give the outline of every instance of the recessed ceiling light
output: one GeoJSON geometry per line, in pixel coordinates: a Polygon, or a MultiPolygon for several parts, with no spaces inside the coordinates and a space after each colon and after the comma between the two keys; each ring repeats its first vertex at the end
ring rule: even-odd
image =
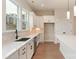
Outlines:
{"type": "Polygon", "coordinates": [[[44,4],[41,4],[42,7],[44,7],[44,4]]]}

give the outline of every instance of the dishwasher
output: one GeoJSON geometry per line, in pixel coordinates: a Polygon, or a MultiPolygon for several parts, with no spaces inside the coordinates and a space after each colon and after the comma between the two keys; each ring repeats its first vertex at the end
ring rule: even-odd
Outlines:
{"type": "Polygon", "coordinates": [[[35,37],[34,40],[34,54],[36,52],[37,46],[37,37],[35,37]]]}

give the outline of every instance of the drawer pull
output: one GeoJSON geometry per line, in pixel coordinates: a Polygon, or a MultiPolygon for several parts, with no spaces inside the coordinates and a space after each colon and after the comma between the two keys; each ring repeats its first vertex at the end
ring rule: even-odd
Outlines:
{"type": "Polygon", "coordinates": [[[26,48],[21,49],[24,51],[25,49],[26,48]]]}
{"type": "Polygon", "coordinates": [[[23,56],[25,54],[25,50],[22,54],[23,56]]]}
{"type": "Polygon", "coordinates": [[[31,48],[32,50],[32,45],[31,48]]]}

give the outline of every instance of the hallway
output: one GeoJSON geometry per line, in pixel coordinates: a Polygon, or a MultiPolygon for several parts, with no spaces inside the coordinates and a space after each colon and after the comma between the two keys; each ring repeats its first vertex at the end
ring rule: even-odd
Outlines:
{"type": "Polygon", "coordinates": [[[64,56],[62,54],[59,49],[59,45],[57,43],[57,45],[53,43],[43,43],[39,44],[39,45],[35,54],[33,57],[33,59],[64,59],[64,56]]]}

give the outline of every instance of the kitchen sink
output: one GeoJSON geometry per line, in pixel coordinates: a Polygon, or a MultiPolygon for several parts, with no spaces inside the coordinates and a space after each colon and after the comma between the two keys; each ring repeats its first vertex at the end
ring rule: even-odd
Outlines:
{"type": "Polygon", "coordinates": [[[23,38],[16,40],[17,41],[26,41],[30,39],[31,38],[23,38]]]}

